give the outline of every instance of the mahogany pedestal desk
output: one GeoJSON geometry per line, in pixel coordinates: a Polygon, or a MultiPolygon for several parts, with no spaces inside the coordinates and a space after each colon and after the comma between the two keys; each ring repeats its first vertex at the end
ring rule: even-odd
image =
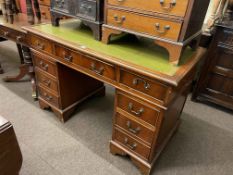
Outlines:
{"type": "Polygon", "coordinates": [[[106,45],[93,39],[91,33],[80,25],[80,22],[71,20],[60,25],[60,27],[55,27],[49,24],[23,28],[28,31],[28,35],[34,62],[37,85],[39,93],[39,101],[41,109],[50,108],[54,111],[61,121],[66,121],[79,103],[94,95],[104,95],[104,83],[110,84],[116,88],[112,139],[110,142],[110,150],[112,154],[129,155],[131,159],[139,168],[143,174],[150,174],[151,169],[156,159],[177,128],[180,122],[180,118],[194,75],[197,62],[201,59],[206,50],[199,48],[196,53],[189,49],[185,50],[182,60],[182,65],[176,66],[169,64],[167,59],[168,53],[161,48],[155,47],[152,41],[146,40],[138,40],[137,38],[126,36],[117,40],[110,45],[106,45]]]}
{"type": "MultiPolygon", "coordinates": [[[[18,81],[22,79],[25,75],[29,75],[30,76],[33,87],[33,97],[36,98],[35,84],[34,77],[34,72],[32,64],[32,58],[31,60],[30,50],[28,46],[26,32],[20,28],[23,26],[28,26],[27,17],[25,14],[17,14],[19,15],[15,15],[13,24],[8,23],[4,20],[2,16],[0,16],[0,38],[13,41],[16,42],[21,62],[20,71],[20,72],[17,76],[13,76],[4,78],[5,81],[8,82],[18,81]]],[[[1,71],[1,67],[0,65],[0,69],[1,71]]],[[[3,74],[3,69],[2,72],[3,74]]]]}

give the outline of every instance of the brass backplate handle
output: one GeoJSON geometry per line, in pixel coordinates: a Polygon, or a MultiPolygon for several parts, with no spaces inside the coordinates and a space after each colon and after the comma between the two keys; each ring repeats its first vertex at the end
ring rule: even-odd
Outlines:
{"type": "Polygon", "coordinates": [[[69,62],[72,62],[73,58],[73,56],[68,54],[65,52],[63,52],[64,61],[65,60],[69,62]]]}
{"type": "Polygon", "coordinates": [[[128,106],[129,111],[137,116],[142,116],[140,115],[144,112],[144,108],[141,108],[137,111],[135,111],[132,103],[129,103],[128,106]]]}
{"type": "Polygon", "coordinates": [[[127,17],[123,16],[119,19],[118,15],[115,14],[114,17],[115,22],[118,24],[122,24],[126,19],[126,18],[127,17]]]}
{"type": "Polygon", "coordinates": [[[163,9],[166,10],[170,10],[174,7],[176,6],[176,0],[171,0],[171,1],[168,6],[165,6],[165,0],[160,0],[160,3],[163,9]]]}
{"type": "Polygon", "coordinates": [[[130,143],[129,145],[128,138],[125,137],[124,141],[125,145],[131,149],[131,150],[135,150],[137,146],[137,143],[133,143],[132,146],[130,143]]]}
{"type": "Polygon", "coordinates": [[[141,82],[145,84],[144,85],[145,90],[149,90],[150,88],[150,84],[146,81],[142,79],[138,78],[134,78],[133,81],[133,85],[138,85],[140,81],[141,82]]]}
{"type": "Polygon", "coordinates": [[[141,128],[140,127],[134,128],[136,129],[132,128],[132,125],[130,121],[127,121],[126,125],[127,125],[129,131],[134,134],[138,134],[140,132],[141,128]]]}
{"type": "Polygon", "coordinates": [[[48,70],[48,64],[46,64],[42,61],[40,61],[40,63],[38,64],[40,64],[42,69],[46,71],[48,70]]]}
{"type": "Polygon", "coordinates": [[[104,69],[104,68],[102,65],[98,70],[95,63],[91,63],[91,70],[97,74],[99,75],[103,75],[104,69]]]}
{"type": "Polygon", "coordinates": [[[161,28],[159,23],[157,23],[155,24],[156,30],[157,32],[161,34],[165,34],[167,31],[171,29],[170,25],[165,25],[163,30],[159,29],[161,28]]]}
{"type": "Polygon", "coordinates": [[[45,49],[45,45],[40,43],[37,39],[36,44],[36,48],[42,50],[44,50],[45,49]]]}

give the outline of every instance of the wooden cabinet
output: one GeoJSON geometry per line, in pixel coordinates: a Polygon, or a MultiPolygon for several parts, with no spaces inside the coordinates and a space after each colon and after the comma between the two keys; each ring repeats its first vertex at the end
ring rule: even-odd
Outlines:
{"type": "Polygon", "coordinates": [[[95,39],[97,40],[101,40],[101,34],[102,34],[101,30],[101,26],[103,22],[103,8],[104,4],[103,0],[51,0],[51,10],[52,24],[55,26],[59,26],[59,21],[62,17],[63,16],[67,16],[77,18],[81,20],[85,25],[89,26],[93,33],[95,39]]]}
{"type": "Polygon", "coordinates": [[[233,110],[233,30],[232,26],[223,25],[219,24],[216,31],[214,38],[209,49],[208,55],[203,67],[201,74],[193,95],[193,99],[204,101],[208,101],[225,107],[233,110]]]}
{"type": "Polygon", "coordinates": [[[205,15],[209,4],[209,0],[155,0],[151,1],[141,0],[105,0],[105,19],[103,27],[103,32],[102,41],[105,43],[109,43],[111,35],[121,34],[123,32],[130,33],[136,35],[153,39],[156,44],[166,48],[169,53],[169,60],[174,64],[178,64],[182,54],[186,46],[191,46],[194,50],[197,46],[200,38],[201,30],[205,15]]]}
{"type": "Polygon", "coordinates": [[[47,19],[51,19],[50,10],[50,0],[38,0],[40,8],[41,15],[42,19],[49,20],[47,19]]]}

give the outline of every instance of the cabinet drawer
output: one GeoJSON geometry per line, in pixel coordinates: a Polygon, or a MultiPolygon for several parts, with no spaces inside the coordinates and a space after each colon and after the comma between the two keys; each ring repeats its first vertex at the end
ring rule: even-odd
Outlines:
{"type": "Polygon", "coordinates": [[[160,114],[160,110],[155,108],[153,110],[151,107],[147,106],[144,104],[140,103],[141,101],[135,98],[134,99],[119,92],[117,92],[117,107],[129,113],[134,116],[138,119],[140,119],[154,126],[156,126],[158,118],[160,114]]]}
{"type": "Polygon", "coordinates": [[[2,27],[1,25],[0,30],[0,36],[2,36],[4,38],[12,40],[18,43],[20,43],[25,44],[26,42],[26,35],[22,32],[17,32],[19,31],[12,30],[8,28],[2,27]]]}
{"type": "Polygon", "coordinates": [[[39,4],[42,5],[50,6],[50,0],[38,0],[39,4]]]}
{"type": "Polygon", "coordinates": [[[85,55],[82,55],[81,59],[79,63],[79,65],[80,65],[85,68],[89,70],[93,73],[99,76],[105,77],[105,78],[109,79],[114,80],[116,79],[115,70],[115,66],[112,65],[108,63],[100,61],[85,55]]]}
{"type": "Polygon", "coordinates": [[[50,7],[49,6],[41,5],[40,4],[40,9],[42,18],[45,19],[51,19],[50,11],[50,7]]]}
{"type": "Polygon", "coordinates": [[[219,36],[220,43],[223,43],[229,46],[232,46],[233,44],[233,30],[225,28],[226,29],[222,29],[221,34],[219,36]]]}
{"type": "Polygon", "coordinates": [[[42,52],[50,53],[51,55],[52,51],[52,43],[49,41],[43,38],[43,39],[37,36],[33,35],[31,35],[30,38],[31,43],[31,47],[39,51],[44,51],[42,52]]]}
{"type": "Polygon", "coordinates": [[[39,97],[40,97],[49,103],[57,107],[59,107],[59,98],[60,97],[56,96],[47,90],[40,86],[38,86],[39,97]]]}
{"type": "Polygon", "coordinates": [[[215,57],[217,61],[216,64],[217,66],[221,66],[221,67],[233,70],[233,48],[227,46],[222,44],[218,44],[217,53],[216,51],[215,57]]]}
{"type": "Polygon", "coordinates": [[[149,78],[138,75],[131,73],[128,72],[124,70],[121,70],[120,75],[120,83],[130,88],[146,95],[148,95],[162,102],[164,102],[167,95],[168,86],[164,85],[160,83],[149,79],[149,78]]]}
{"type": "Polygon", "coordinates": [[[97,9],[97,2],[95,1],[89,1],[83,0],[79,0],[79,4],[78,9],[77,16],[81,16],[88,19],[95,21],[96,21],[97,9]]]}
{"type": "Polygon", "coordinates": [[[119,129],[118,128],[114,128],[114,141],[116,141],[127,149],[137,154],[141,157],[147,160],[148,160],[150,152],[150,147],[147,146],[141,143],[135,139],[125,133],[119,129]]]}
{"type": "Polygon", "coordinates": [[[154,137],[153,136],[154,132],[151,130],[142,125],[135,121],[130,119],[129,118],[122,115],[118,113],[116,113],[115,120],[115,125],[116,125],[121,128],[125,129],[126,131],[130,133],[136,137],[141,139],[146,142],[147,142],[147,144],[151,145],[154,137]]]}
{"type": "Polygon", "coordinates": [[[56,64],[44,59],[43,59],[37,55],[33,54],[33,56],[35,67],[36,67],[45,72],[46,72],[55,77],[57,77],[57,73],[56,64]]]}
{"type": "Polygon", "coordinates": [[[58,87],[57,80],[56,80],[50,76],[44,73],[37,68],[35,69],[36,75],[37,83],[39,86],[43,86],[50,89],[51,90],[53,90],[57,95],[58,93],[58,87]]]}
{"type": "Polygon", "coordinates": [[[175,41],[178,41],[179,36],[182,24],[183,23],[174,22],[157,18],[140,14],[123,11],[110,9],[107,9],[107,24],[110,25],[121,28],[134,31],[157,37],[159,37],[175,41]],[[146,21],[146,23],[143,23],[139,21],[146,21]]]}
{"type": "Polygon", "coordinates": [[[131,0],[107,0],[108,4],[113,5],[124,7],[141,10],[153,12],[164,13],[171,15],[179,16],[183,17],[185,16],[189,0],[178,0],[174,1],[170,0],[131,0]]]}
{"type": "Polygon", "coordinates": [[[51,0],[51,9],[63,12],[64,13],[69,13],[70,9],[69,7],[74,7],[74,1],[62,0],[51,0]]]}

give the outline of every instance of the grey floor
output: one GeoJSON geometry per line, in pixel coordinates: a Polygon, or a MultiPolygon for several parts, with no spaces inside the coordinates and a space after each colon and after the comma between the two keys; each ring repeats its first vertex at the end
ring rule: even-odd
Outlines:
{"type": "MultiPolygon", "coordinates": [[[[15,83],[3,83],[2,78],[6,75],[13,75],[17,73],[17,68],[19,65],[19,60],[15,45],[13,42],[4,42],[0,44],[0,60],[5,71],[5,75],[0,75],[0,114],[12,122],[14,126],[20,145],[23,155],[23,164],[20,175],[90,175],[94,174],[99,175],[121,175],[125,174],[130,175],[141,175],[136,167],[126,158],[118,156],[114,156],[109,153],[109,141],[111,137],[114,91],[112,87],[107,87],[107,92],[105,97],[91,99],[83,104],[78,108],[76,113],[69,121],[64,124],[60,123],[56,117],[51,112],[40,110],[38,103],[31,98],[31,88],[27,78],[23,82],[15,83]]],[[[158,160],[152,173],[156,175],[233,175],[233,116],[231,112],[217,109],[213,106],[209,106],[188,100],[185,106],[182,116],[183,121],[177,133],[172,139],[158,160]]]]}

